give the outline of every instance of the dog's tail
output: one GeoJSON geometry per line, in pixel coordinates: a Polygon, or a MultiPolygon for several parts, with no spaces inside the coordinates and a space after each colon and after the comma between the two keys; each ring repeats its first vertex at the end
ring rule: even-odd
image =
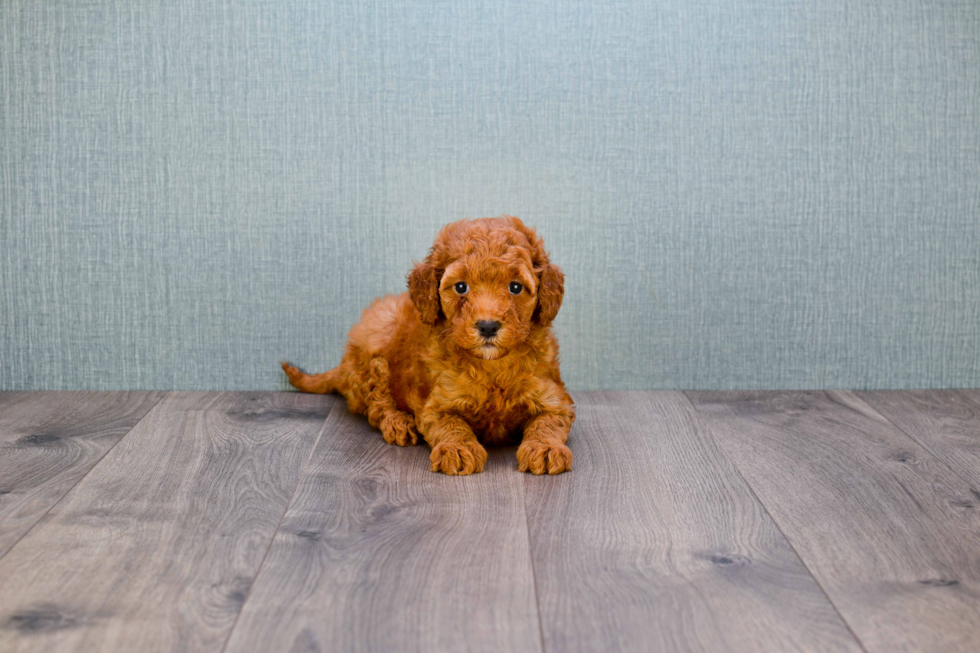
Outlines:
{"type": "Polygon", "coordinates": [[[280,362],[289,380],[290,384],[302,392],[320,394],[328,394],[337,391],[340,373],[339,367],[317,375],[313,375],[305,374],[295,367],[286,362],[280,362]]]}

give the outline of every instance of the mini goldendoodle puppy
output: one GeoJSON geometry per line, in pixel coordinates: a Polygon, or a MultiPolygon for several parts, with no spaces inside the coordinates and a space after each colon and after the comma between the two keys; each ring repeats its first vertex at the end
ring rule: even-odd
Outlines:
{"type": "Polygon", "coordinates": [[[550,262],[540,237],[515,216],[457,221],[442,228],[424,262],[416,263],[408,276],[409,292],[375,299],[352,329],[340,366],[320,375],[307,375],[287,363],[282,364],[291,384],[305,393],[343,393],[351,413],[366,414],[371,425],[380,429],[386,442],[403,446],[417,444],[419,432],[431,447],[431,469],[455,476],[482,471],[488,455],[480,442],[493,445],[521,442],[516,455],[520,472],[557,474],[571,469],[572,454],[566,443],[574,417],[574,404],[559,375],[558,344],[550,326],[563,302],[564,273],[550,262]]]}

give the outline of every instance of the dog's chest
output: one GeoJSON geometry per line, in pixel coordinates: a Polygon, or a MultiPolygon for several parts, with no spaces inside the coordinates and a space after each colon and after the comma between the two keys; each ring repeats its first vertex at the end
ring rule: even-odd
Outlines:
{"type": "Polygon", "coordinates": [[[480,439],[490,444],[502,444],[520,437],[518,431],[530,416],[530,411],[524,394],[520,388],[489,385],[481,388],[475,394],[470,411],[465,417],[480,439]]]}

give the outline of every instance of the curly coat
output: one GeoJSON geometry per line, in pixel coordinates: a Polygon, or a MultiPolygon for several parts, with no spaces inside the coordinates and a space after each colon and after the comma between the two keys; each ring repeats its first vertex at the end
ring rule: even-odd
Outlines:
{"type": "Polygon", "coordinates": [[[493,445],[521,442],[517,452],[519,471],[555,474],[571,469],[572,454],[565,442],[575,417],[574,404],[560,377],[557,341],[550,326],[561,306],[564,290],[564,274],[550,262],[540,237],[515,216],[457,221],[442,228],[424,261],[415,264],[407,278],[409,292],[375,299],[351,330],[341,365],[320,375],[306,375],[287,363],[281,363],[292,385],[305,393],[343,393],[352,413],[366,414],[371,425],[380,429],[386,442],[403,446],[417,444],[419,432],[431,447],[431,469],[455,476],[482,471],[488,455],[480,442],[493,445]]]}

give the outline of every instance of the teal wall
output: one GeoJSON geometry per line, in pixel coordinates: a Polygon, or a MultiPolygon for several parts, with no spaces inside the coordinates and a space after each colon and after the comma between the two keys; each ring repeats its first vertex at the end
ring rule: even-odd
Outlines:
{"type": "Polygon", "coordinates": [[[276,362],[285,358],[309,370],[327,369],[340,359],[347,330],[373,296],[402,290],[410,262],[423,257],[439,225],[463,217],[512,213],[538,227],[567,276],[566,302],[556,322],[566,380],[572,389],[980,386],[980,2],[960,1],[672,0],[657,2],[414,0],[398,2],[115,0],[1,2],[0,10],[0,389],[275,389],[287,387],[276,362]]]}

